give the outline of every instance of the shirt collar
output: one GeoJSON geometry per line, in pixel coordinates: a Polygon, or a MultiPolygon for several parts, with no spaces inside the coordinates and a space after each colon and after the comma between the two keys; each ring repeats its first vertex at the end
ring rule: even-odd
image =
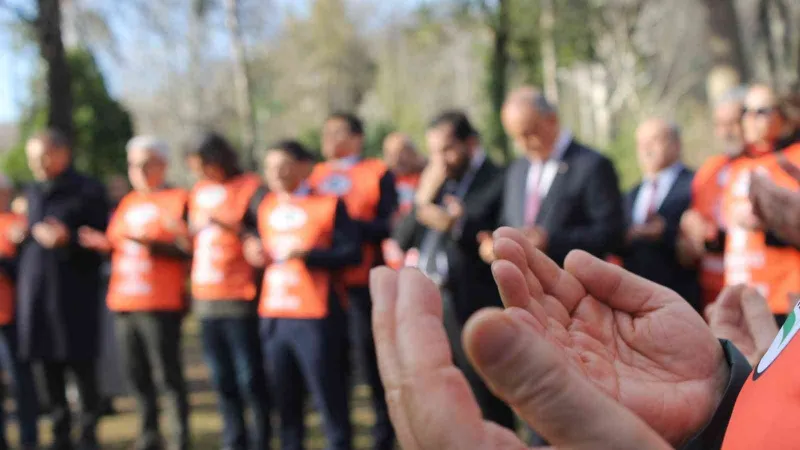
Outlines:
{"type": "Polygon", "coordinates": [[[565,153],[567,149],[570,145],[573,139],[573,136],[571,131],[563,127],[560,132],[558,137],[554,145],[553,151],[549,159],[553,160],[558,161],[562,160],[565,153]]]}
{"type": "Polygon", "coordinates": [[[470,170],[476,170],[480,168],[486,159],[486,154],[483,148],[478,148],[475,152],[471,159],[470,164],[470,170]]]}
{"type": "Polygon", "coordinates": [[[654,178],[649,179],[648,182],[652,183],[655,180],[659,189],[671,185],[673,181],[677,178],[680,172],[684,166],[682,162],[678,161],[672,165],[663,169],[656,174],[654,178]]]}
{"type": "Polygon", "coordinates": [[[332,161],[333,165],[337,168],[342,169],[347,169],[351,168],[355,165],[360,161],[361,157],[360,155],[353,155],[346,157],[337,159],[332,161]]]}
{"type": "Polygon", "coordinates": [[[310,187],[308,183],[304,181],[298,187],[293,193],[292,195],[296,197],[304,197],[309,195],[311,191],[310,187]]]}
{"type": "MultiPolygon", "coordinates": [[[[553,150],[546,161],[558,161],[562,160],[573,139],[573,133],[568,129],[562,128],[553,146],[553,150]]],[[[533,164],[537,163],[539,161],[531,160],[533,164]]]]}

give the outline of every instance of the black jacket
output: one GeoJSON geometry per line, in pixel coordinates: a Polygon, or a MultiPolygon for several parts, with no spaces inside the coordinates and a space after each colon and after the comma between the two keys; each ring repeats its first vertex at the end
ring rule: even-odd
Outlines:
{"type": "MultiPolygon", "coordinates": [[[[573,140],[563,154],[559,169],[542,203],[536,219],[536,225],[543,227],[549,236],[546,254],[561,266],[567,254],[574,249],[581,249],[601,258],[618,250],[623,241],[624,233],[624,222],[621,196],[616,172],[611,162],[599,153],[580,144],[573,140]]],[[[527,158],[520,158],[509,167],[506,177],[504,198],[500,226],[525,227],[526,184],[530,163],[527,158]]]]}
{"type": "Polygon", "coordinates": [[[108,219],[107,197],[102,183],[69,169],[51,182],[34,184],[27,188],[25,194],[28,204],[28,223],[32,226],[48,217],[53,217],[66,225],[70,235],[68,244],[62,248],[45,249],[30,236],[20,245],[17,289],[18,301],[17,316],[20,357],[27,359],[38,359],[50,361],[70,361],[94,359],[98,354],[99,306],[102,256],[79,246],[77,232],[82,225],[105,231],[108,219]]]}
{"type": "MultiPolygon", "coordinates": [[[[676,248],[682,214],[691,206],[693,172],[683,167],[673,185],[656,212],[665,220],[665,231],[659,241],[637,240],[629,244],[621,253],[626,269],[649,280],[674,290],[696,308],[700,307],[700,289],[697,277],[697,272],[693,269],[687,269],[678,263],[676,248]]],[[[641,182],[625,195],[625,211],[628,224],[632,225],[634,204],[642,186],[641,182]]]]}
{"type": "MultiPolygon", "coordinates": [[[[446,287],[451,291],[454,300],[457,315],[462,324],[478,309],[488,306],[502,306],[501,300],[489,266],[479,256],[477,236],[480,231],[493,231],[499,219],[503,188],[503,170],[486,159],[478,169],[462,200],[465,209],[463,225],[444,235],[440,244],[447,255],[450,280],[446,287]]],[[[398,224],[393,236],[402,249],[419,248],[428,229],[416,220],[416,210],[414,209],[398,224]]],[[[441,191],[437,196],[436,201],[441,202],[441,191]]]]}

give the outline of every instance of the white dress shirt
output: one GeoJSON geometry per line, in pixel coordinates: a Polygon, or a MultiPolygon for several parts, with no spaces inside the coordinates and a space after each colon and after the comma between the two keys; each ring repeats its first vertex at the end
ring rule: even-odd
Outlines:
{"type": "Polygon", "coordinates": [[[526,200],[536,189],[541,199],[545,198],[559,169],[563,156],[573,139],[572,133],[566,129],[562,129],[554,145],[552,153],[546,161],[531,159],[526,181],[526,200]]]}
{"type": "Polygon", "coordinates": [[[643,181],[634,201],[632,215],[632,220],[634,224],[639,225],[646,223],[648,216],[651,199],[654,199],[653,205],[658,209],[672,188],[680,173],[684,166],[680,161],[657,173],[654,179],[643,181]],[[655,193],[652,190],[657,189],[655,193]]]}

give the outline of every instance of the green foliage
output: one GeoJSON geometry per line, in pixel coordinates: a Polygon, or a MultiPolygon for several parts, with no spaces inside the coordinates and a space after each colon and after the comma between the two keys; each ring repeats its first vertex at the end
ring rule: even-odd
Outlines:
{"type": "Polygon", "coordinates": [[[383,142],[388,135],[396,130],[393,124],[386,122],[378,122],[367,126],[364,145],[364,150],[365,156],[376,157],[382,157],[382,150],[383,142]]]}
{"type": "Polygon", "coordinates": [[[297,140],[302,144],[310,151],[319,156],[321,155],[321,129],[317,128],[309,128],[302,132],[297,135],[297,140]]]}
{"type": "MultiPolygon", "coordinates": [[[[128,113],[123,106],[110,96],[101,72],[92,55],[86,50],[69,51],[68,60],[72,76],[72,88],[74,99],[73,117],[76,128],[76,139],[74,147],[76,168],[101,179],[114,174],[124,174],[126,170],[126,157],[124,147],[133,134],[132,122],[128,113]]],[[[43,98],[37,98],[29,105],[20,124],[20,138],[16,146],[0,161],[0,165],[7,175],[18,182],[30,180],[31,176],[25,160],[24,145],[28,138],[37,131],[45,128],[47,121],[47,107],[43,98]]],[[[41,73],[31,80],[31,87],[40,86],[42,78],[41,73]]],[[[31,89],[31,92],[45,92],[41,89],[31,89]]]]}

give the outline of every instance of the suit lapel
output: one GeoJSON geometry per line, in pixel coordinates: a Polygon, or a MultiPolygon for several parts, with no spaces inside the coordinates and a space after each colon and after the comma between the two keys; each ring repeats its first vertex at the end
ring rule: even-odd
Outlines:
{"type": "Polygon", "coordinates": [[[673,182],[667,194],[659,206],[658,211],[659,215],[664,215],[664,209],[668,208],[674,197],[679,194],[679,190],[681,183],[682,179],[685,175],[687,171],[688,172],[686,168],[682,168],[680,172],[673,182]]]}
{"type": "Polygon", "coordinates": [[[564,153],[563,157],[559,161],[555,175],[544,199],[543,199],[535,221],[537,225],[541,226],[547,223],[549,217],[554,206],[557,205],[562,196],[564,184],[569,176],[570,166],[570,159],[573,149],[574,143],[571,143],[564,153]]]}

